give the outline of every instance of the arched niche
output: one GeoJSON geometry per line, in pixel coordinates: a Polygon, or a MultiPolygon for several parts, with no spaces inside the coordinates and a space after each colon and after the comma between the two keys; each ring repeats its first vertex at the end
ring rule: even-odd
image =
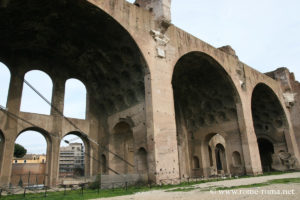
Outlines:
{"type": "Polygon", "coordinates": [[[106,156],[103,154],[101,156],[101,173],[104,175],[108,173],[107,162],[106,156]]]}
{"type": "Polygon", "coordinates": [[[242,166],[242,162],[240,153],[238,151],[234,151],[232,154],[233,164],[234,167],[238,167],[242,166]]]}
{"type": "Polygon", "coordinates": [[[221,175],[225,175],[230,173],[229,165],[227,155],[227,147],[225,138],[223,135],[215,133],[210,133],[205,136],[203,143],[203,149],[206,150],[207,148],[208,152],[204,151],[205,158],[207,161],[206,166],[207,174],[210,176],[221,175]]]}
{"type": "Polygon", "coordinates": [[[114,126],[113,131],[110,135],[110,149],[113,153],[110,154],[110,167],[120,174],[130,174],[134,173],[134,164],[135,146],[132,129],[130,125],[126,122],[122,121],[120,122],[119,122],[114,126]]]}
{"type": "Polygon", "coordinates": [[[146,152],[145,148],[141,147],[137,152],[136,157],[137,163],[136,161],[137,165],[137,170],[138,174],[147,174],[148,170],[147,154],[147,150],[146,152]]]}
{"type": "Polygon", "coordinates": [[[200,167],[200,162],[198,157],[197,156],[193,156],[193,168],[195,169],[199,169],[200,167]]]}

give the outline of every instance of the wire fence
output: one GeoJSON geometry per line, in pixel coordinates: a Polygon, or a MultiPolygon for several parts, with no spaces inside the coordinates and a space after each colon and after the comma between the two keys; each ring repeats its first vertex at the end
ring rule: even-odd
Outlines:
{"type": "MultiPolygon", "coordinates": [[[[110,197],[123,195],[137,193],[135,192],[148,191],[154,189],[168,189],[176,187],[198,184],[208,182],[219,181],[240,178],[237,176],[224,175],[207,177],[185,177],[159,180],[161,181],[156,184],[145,179],[139,179],[132,181],[128,179],[124,179],[121,181],[109,181],[109,178],[115,178],[116,175],[105,175],[102,177],[106,177],[106,180],[100,176],[94,177],[96,178],[91,181],[77,183],[73,182],[62,182],[54,187],[50,187],[45,184],[36,184],[39,183],[37,177],[42,177],[42,174],[28,174],[27,177],[23,176],[19,176],[20,180],[26,180],[28,181],[16,186],[11,185],[4,187],[0,187],[0,199],[13,199],[17,200],[26,199],[70,199],[74,200],[79,199],[93,199],[105,197],[110,197]],[[35,183],[34,180],[37,180],[35,183]]],[[[276,175],[288,172],[274,172],[272,173],[267,173],[264,175],[276,175]]],[[[44,182],[48,176],[44,174],[44,182]]],[[[119,177],[124,177],[127,175],[119,175],[119,177]]],[[[287,171],[291,173],[295,171],[287,171]]]]}
{"type": "MultiPolygon", "coordinates": [[[[48,177],[48,174],[32,174],[30,173],[26,175],[15,175],[10,179],[20,183],[16,185],[11,184],[7,187],[0,187],[0,198],[7,199],[46,199],[44,198],[53,199],[79,199],[107,197],[134,193],[134,192],[150,190],[154,188],[158,189],[172,187],[175,185],[186,185],[210,181],[216,181],[231,178],[231,176],[220,176],[203,178],[204,176],[167,179],[160,180],[159,184],[155,184],[145,179],[138,179],[131,181],[125,178],[121,181],[111,181],[113,176],[109,175],[104,175],[105,179],[98,176],[91,181],[81,182],[76,183],[76,181],[63,181],[54,187],[50,187],[45,184],[48,177]]],[[[127,175],[119,176],[120,178],[127,175]]]]}
{"type": "Polygon", "coordinates": [[[54,187],[49,187],[44,183],[40,185],[39,178],[44,182],[46,181],[48,175],[34,174],[22,175],[14,175],[13,178],[19,181],[18,185],[9,184],[9,186],[4,187],[0,187],[0,198],[5,199],[41,199],[45,198],[52,199],[61,199],[65,198],[70,197],[70,199],[82,198],[86,196],[95,198],[100,197],[115,196],[138,190],[142,188],[149,189],[155,185],[151,182],[139,181],[123,181],[101,182],[101,180],[96,180],[93,182],[88,182],[76,183],[64,184],[63,182],[54,187]]]}
{"type": "Polygon", "coordinates": [[[30,172],[26,173],[20,174],[15,174],[11,176],[10,183],[8,186],[0,186],[0,198],[7,199],[31,199],[35,198],[39,199],[52,197],[57,199],[66,198],[63,196],[70,196],[71,199],[79,197],[79,196],[88,195],[96,198],[101,196],[110,196],[114,194],[121,194],[130,190],[137,190],[143,187],[145,188],[149,188],[148,185],[152,186],[153,184],[148,182],[148,177],[145,173],[143,177],[141,174],[115,175],[100,175],[92,177],[79,176],[75,176],[67,178],[60,178],[58,183],[54,186],[50,188],[47,184],[49,183],[49,178],[48,174],[36,174],[30,172]]]}

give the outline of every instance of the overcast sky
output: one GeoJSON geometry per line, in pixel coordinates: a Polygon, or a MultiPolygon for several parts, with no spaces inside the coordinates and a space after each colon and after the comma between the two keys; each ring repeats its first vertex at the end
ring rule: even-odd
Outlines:
{"type": "MultiPolygon", "coordinates": [[[[200,0],[172,0],[171,12],[172,14],[172,23],[176,26],[188,32],[202,40],[216,47],[227,45],[231,45],[241,61],[262,72],[266,72],[271,71],[279,67],[287,67],[295,73],[297,79],[300,79],[300,4],[299,0],[223,0],[212,0],[208,1],[200,0]]],[[[31,153],[45,153],[45,139],[43,143],[40,135],[31,133],[31,135],[18,138],[17,142],[25,145],[31,153]]],[[[67,98],[70,103],[70,108],[64,111],[66,115],[72,115],[72,112],[84,118],[84,111],[76,109],[76,101],[82,101],[82,99],[76,99],[76,88],[81,85],[73,81],[72,85],[73,90],[67,98]]],[[[0,65],[0,104],[4,105],[6,101],[6,92],[1,88],[5,87],[5,79],[7,79],[3,66],[0,65]]],[[[32,104],[37,105],[36,100],[33,99],[35,95],[30,93],[26,94],[29,99],[22,106],[22,110],[26,111],[28,109],[32,111],[34,109],[28,105],[32,104]]],[[[46,114],[51,110],[45,106],[45,108],[36,108],[46,114]]],[[[39,85],[40,88],[43,92],[43,85],[39,85]]],[[[42,80],[48,79],[43,75],[42,80]]],[[[127,0],[132,3],[135,0],[127,0]]],[[[71,135],[69,139],[75,137],[71,135]]]]}
{"type": "MultiPolygon", "coordinates": [[[[226,45],[232,46],[241,61],[262,72],[266,72],[274,70],[279,67],[288,67],[291,71],[295,73],[297,80],[300,80],[300,0],[211,0],[207,1],[201,0],[172,0],[171,11],[172,19],[172,23],[176,26],[206,42],[216,47],[220,47],[226,45]]],[[[131,3],[135,0],[127,0],[131,3]]]]}

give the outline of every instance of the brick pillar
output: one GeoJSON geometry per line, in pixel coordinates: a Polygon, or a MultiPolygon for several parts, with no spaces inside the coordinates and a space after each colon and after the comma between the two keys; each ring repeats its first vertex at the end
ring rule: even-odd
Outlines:
{"type": "MultiPolygon", "coordinates": [[[[13,154],[14,150],[14,146],[15,140],[18,134],[18,120],[15,119],[10,117],[7,117],[7,119],[4,125],[3,132],[5,138],[3,154],[1,155],[3,156],[1,170],[0,181],[0,185],[8,185],[10,181],[12,165],[13,154]]],[[[11,77],[8,96],[7,105],[7,110],[12,113],[16,115],[19,115],[20,106],[21,102],[22,89],[23,85],[23,81],[22,77],[24,77],[24,73],[18,70],[17,66],[16,68],[12,68],[11,73],[11,77]]]]}
{"type": "Polygon", "coordinates": [[[145,88],[146,110],[147,133],[148,153],[149,179],[158,183],[161,181],[167,181],[171,183],[178,180],[179,174],[178,152],[176,131],[175,112],[174,106],[172,85],[170,80],[161,78],[161,74],[165,74],[162,71],[167,69],[163,60],[160,60],[152,66],[157,66],[157,70],[153,70],[152,79],[149,74],[145,76],[145,88]]]}
{"type": "Polygon", "coordinates": [[[247,98],[244,94],[241,98],[243,103],[237,103],[237,112],[239,127],[240,128],[242,144],[244,160],[246,173],[252,175],[262,174],[262,170],[259,151],[257,141],[256,135],[254,129],[252,116],[251,105],[251,98],[247,98]]]}
{"type": "MultiPolygon", "coordinates": [[[[49,149],[47,153],[48,155],[49,153],[48,159],[49,157],[48,165],[49,169],[48,170],[48,183],[50,186],[54,186],[58,183],[59,169],[59,156],[60,140],[62,136],[62,130],[63,116],[57,112],[53,107],[51,110],[51,114],[53,117],[53,126],[51,132],[51,148],[47,148],[49,149]]],[[[63,113],[64,101],[65,80],[58,76],[53,78],[53,84],[52,105],[62,113],[63,113]]]]}
{"type": "Polygon", "coordinates": [[[158,25],[163,27],[166,28],[170,25],[171,21],[171,0],[136,0],[134,4],[138,5],[138,6],[146,9],[149,10],[154,13],[155,20],[158,22],[158,25]]]}

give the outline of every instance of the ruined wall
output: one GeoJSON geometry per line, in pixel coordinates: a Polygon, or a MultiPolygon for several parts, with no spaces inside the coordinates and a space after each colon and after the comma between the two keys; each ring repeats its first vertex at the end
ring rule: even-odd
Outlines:
{"type": "MultiPolygon", "coordinates": [[[[89,159],[86,175],[96,175],[104,168],[97,160],[106,159],[108,167],[116,167],[111,154],[104,148],[113,149],[112,136],[114,127],[120,122],[126,122],[130,127],[133,139],[134,172],[139,170],[138,164],[147,161],[149,179],[157,183],[177,183],[181,175],[192,176],[194,172],[198,175],[209,175],[209,151],[207,147],[208,139],[219,132],[226,140],[226,155],[230,173],[260,174],[262,171],[255,128],[252,117],[252,94],[257,84],[264,84],[269,87],[282,107],[282,112],[286,117],[286,130],[284,136],[287,148],[298,160],[299,153],[291,123],[296,118],[290,115],[285,105],[284,94],[277,81],[253,69],[240,61],[232,48],[228,46],[216,48],[157,17],[158,12],[131,4],[123,0],[56,1],[44,0],[40,2],[11,0],[0,12],[0,25],[3,32],[0,36],[0,58],[11,70],[12,76],[7,106],[9,111],[37,124],[49,138],[48,159],[49,184],[55,185],[58,181],[58,148],[61,138],[69,131],[77,131],[53,109],[50,116],[45,116],[19,112],[23,81],[21,77],[29,70],[36,69],[45,71],[53,80],[54,85],[52,103],[61,111],[63,110],[64,84],[68,78],[77,78],[85,84],[88,94],[87,118],[83,120],[70,119],[79,126],[90,146],[89,156],[97,159],[89,159]],[[137,160],[137,153],[143,147],[147,155],[147,159],[137,160]],[[198,156],[200,166],[197,172],[193,171],[193,157],[198,156]]],[[[11,163],[15,138],[23,128],[31,128],[28,124],[10,118],[4,114],[0,114],[1,119],[0,124],[5,139],[0,183],[8,184],[12,166],[6,167],[3,163],[11,163]]],[[[170,6],[170,0],[158,2],[162,11],[170,6]]],[[[264,111],[269,115],[274,111],[270,108],[264,111]]],[[[271,117],[268,121],[277,121],[271,117]]]]}
{"type": "Polygon", "coordinates": [[[46,164],[44,163],[31,163],[23,164],[17,163],[19,164],[13,164],[12,167],[12,171],[11,184],[16,186],[20,184],[20,179],[24,185],[27,185],[29,180],[29,183],[34,185],[39,184],[43,184],[46,182],[47,176],[45,176],[46,168],[46,164]]]}
{"type": "Polygon", "coordinates": [[[286,68],[282,67],[283,68],[279,68],[274,71],[267,73],[267,75],[271,77],[280,82],[280,85],[282,90],[285,103],[285,104],[289,111],[291,118],[292,123],[296,138],[298,146],[300,145],[300,124],[299,120],[300,106],[300,84],[295,78],[294,74],[291,72],[286,68]]]}

